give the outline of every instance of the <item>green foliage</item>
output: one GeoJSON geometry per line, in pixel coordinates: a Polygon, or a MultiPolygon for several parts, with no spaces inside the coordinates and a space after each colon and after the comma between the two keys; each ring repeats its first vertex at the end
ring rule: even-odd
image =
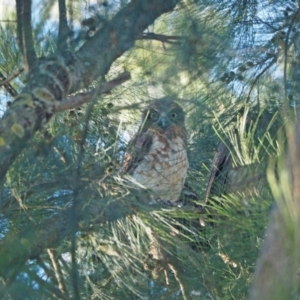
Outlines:
{"type": "MultiPolygon", "coordinates": [[[[182,1],[173,12],[159,18],[145,33],[161,35],[160,40],[143,37],[136,41],[134,47],[114,62],[105,79],[109,81],[126,68],[131,74],[131,80],[79,108],[56,114],[45,127],[27,144],[8,172],[2,184],[0,196],[1,208],[0,222],[1,246],[15,237],[20,237],[20,248],[33,241],[22,236],[26,232],[38,227],[47,236],[46,222],[66,213],[67,223],[76,220],[76,269],[81,299],[246,299],[263,238],[268,216],[273,200],[265,177],[268,160],[282,154],[284,145],[279,146],[276,133],[285,123],[282,107],[294,114],[289,104],[297,107],[299,85],[298,50],[299,8],[289,0],[289,10],[285,1],[182,1]],[[188,183],[200,196],[195,204],[204,206],[207,210],[200,214],[192,202],[182,207],[150,205],[145,200],[149,195],[132,186],[120,175],[121,163],[128,141],[136,131],[140,113],[147,102],[161,95],[169,95],[181,105],[186,113],[186,126],[189,134],[188,151],[190,166],[188,173],[188,183]],[[210,202],[204,203],[207,185],[216,148],[221,141],[228,146],[231,162],[226,179],[236,170],[243,170],[233,188],[224,185],[215,189],[210,202]],[[248,184],[254,171],[260,179],[248,184]],[[75,202],[78,210],[76,215],[69,211],[75,202]]],[[[5,277],[6,270],[1,270],[1,298],[6,299],[33,299],[74,299],[74,276],[72,266],[72,239],[70,235],[55,241],[55,254],[58,270],[46,249],[36,257],[29,257],[25,265],[14,269],[5,277]],[[66,293],[60,285],[60,279],[64,282],[66,293]]],[[[105,1],[93,10],[87,10],[85,1],[75,1],[73,16],[68,5],[68,16],[72,18],[73,35],[69,38],[73,49],[78,49],[90,35],[79,23],[90,14],[100,19],[97,30],[120,9],[116,1],[105,1]]],[[[45,5],[38,20],[34,21],[34,35],[38,57],[56,54],[57,22],[50,19],[54,2],[42,1],[45,5]]],[[[20,67],[21,62],[14,37],[15,25],[0,23],[0,71],[9,76],[20,67]]],[[[26,81],[23,75],[10,82],[19,92],[26,81]]],[[[103,77],[91,86],[98,87],[103,77]]],[[[120,1],[123,8],[127,1],[120,1]]]]}

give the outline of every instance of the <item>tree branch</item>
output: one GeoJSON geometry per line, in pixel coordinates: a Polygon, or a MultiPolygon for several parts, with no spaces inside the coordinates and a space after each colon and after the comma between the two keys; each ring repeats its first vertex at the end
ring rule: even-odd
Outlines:
{"type": "Polygon", "coordinates": [[[17,40],[20,51],[22,56],[24,68],[28,71],[28,70],[32,69],[36,61],[36,53],[34,47],[32,32],[31,17],[31,11],[32,1],[30,0],[25,1],[21,0],[16,0],[17,25],[17,40]]]}
{"type": "Polygon", "coordinates": [[[266,233],[266,236],[260,257],[257,264],[252,288],[250,290],[249,300],[263,299],[267,300],[271,300],[291,299],[292,288],[293,284],[292,275],[294,269],[293,266],[293,259],[289,255],[291,248],[291,244],[290,235],[287,234],[284,219],[277,206],[277,208],[273,210],[266,233]]]}
{"type": "MultiPolygon", "coordinates": [[[[299,163],[300,153],[300,121],[297,121],[294,130],[287,128],[288,146],[288,151],[286,157],[283,157],[273,169],[269,168],[268,177],[272,191],[276,199],[276,207],[272,210],[263,245],[257,264],[254,278],[248,299],[251,300],[262,299],[269,300],[294,299],[299,290],[300,239],[299,231],[300,221],[300,167],[299,163]]],[[[298,120],[299,120],[300,110],[298,111],[298,120]]]]}
{"type": "MultiPolygon", "coordinates": [[[[113,18],[79,49],[77,53],[66,52],[51,58],[40,60],[38,67],[32,69],[28,76],[28,82],[22,93],[15,99],[10,107],[0,121],[0,180],[4,176],[12,163],[26,145],[27,141],[31,138],[36,131],[46,124],[53,114],[58,103],[64,99],[70,94],[75,92],[83,88],[88,88],[92,81],[106,74],[114,61],[126,51],[133,47],[135,39],[140,36],[147,27],[157,18],[164,13],[171,11],[179,0],[168,0],[164,1],[156,0],[147,1],[133,0],[126,6],[116,14],[113,18]]],[[[20,0],[16,0],[19,7],[23,2],[20,0]]]]}
{"type": "Polygon", "coordinates": [[[0,87],[3,85],[6,90],[12,97],[16,97],[18,94],[16,90],[14,89],[10,83],[10,81],[19,75],[24,69],[20,69],[17,73],[7,78],[0,72],[0,78],[2,81],[0,83],[0,87]]]}
{"type": "Polygon", "coordinates": [[[70,300],[70,299],[67,295],[63,293],[53,285],[45,280],[44,280],[37,275],[36,272],[35,272],[28,270],[27,269],[27,274],[39,285],[44,288],[52,294],[55,298],[65,300],[70,300]]]}
{"type": "Polygon", "coordinates": [[[58,39],[57,46],[59,50],[63,50],[67,48],[67,39],[69,35],[70,31],[69,27],[68,26],[67,19],[66,4],[65,0],[60,0],[58,1],[59,7],[59,24],[58,39]]]}
{"type": "Polygon", "coordinates": [[[160,41],[163,43],[167,43],[177,45],[181,44],[180,43],[180,41],[184,38],[181,36],[169,36],[160,34],[150,33],[143,33],[143,35],[142,36],[137,38],[137,40],[155,40],[160,41]]]}
{"type": "Polygon", "coordinates": [[[58,283],[58,287],[61,292],[66,295],[68,295],[67,289],[65,284],[61,268],[58,261],[55,256],[55,250],[51,249],[48,249],[47,251],[51,261],[55,275],[56,279],[58,283]]]}
{"type": "Polygon", "coordinates": [[[93,89],[87,92],[77,94],[77,95],[70,97],[64,101],[61,102],[57,104],[54,111],[56,112],[63,111],[76,108],[87,102],[94,97],[97,92],[97,96],[108,93],[117,86],[129,80],[131,77],[129,72],[125,71],[116,78],[106,83],[102,84],[102,86],[99,91],[99,89],[93,89]]]}

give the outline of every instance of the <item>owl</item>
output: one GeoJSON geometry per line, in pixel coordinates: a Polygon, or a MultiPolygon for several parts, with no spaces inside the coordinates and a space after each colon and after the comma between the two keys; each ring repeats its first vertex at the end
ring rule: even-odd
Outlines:
{"type": "Polygon", "coordinates": [[[185,120],[185,116],[182,108],[176,103],[167,97],[152,101],[142,114],[141,123],[138,131],[129,144],[127,153],[125,154],[123,164],[123,173],[130,175],[134,182],[150,191],[155,199],[174,203],[179,199],[186,180],[187,172],[189,166],[187,154],[187,132],[184,124],[185,120]]]}

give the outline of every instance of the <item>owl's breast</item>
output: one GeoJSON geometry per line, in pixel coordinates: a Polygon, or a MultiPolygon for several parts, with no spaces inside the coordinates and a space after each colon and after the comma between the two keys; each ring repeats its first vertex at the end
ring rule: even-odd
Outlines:
{"type": "Polygon", "coordinates": [[[168,140],[165,136],[159,135],[153,135],[152,139],[152,143],[149,151],[140,162],[134,171],[132,177],[146,188],[152,191],[157,199],[172,201],[178,200],[180,196],[187,175],[188,163],[185,140],[178,136],[168,140]]]}

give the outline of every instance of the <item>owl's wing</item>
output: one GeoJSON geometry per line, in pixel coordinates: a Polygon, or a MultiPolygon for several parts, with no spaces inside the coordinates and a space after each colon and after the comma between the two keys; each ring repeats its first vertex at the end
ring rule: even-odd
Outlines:
{"type": "Polygon", "coordinates": [[[227,147],[224,143],[222,143],[218,146],[218,150],[214,157],[211,171],[207,186],[206,192],[205,203],[207,203],[210,195],[212,191],[213,185],[215,180],[219,180],[222,182],[223,180],[224,187],[226,183],[226,179],[222,174],[223,171],[230,159],[230,152],[227,147]]]}
{"type": "Polygon", "coordinates": [[[152,143],[152,137],[148,132],[144,132],[140,134],[136,136],[135,136],[129,144],[128,149],[124,156],[123,163],[122,173],[132,175],[132,174],[139,163],[149,151],[151,147],[152,143]]]}

